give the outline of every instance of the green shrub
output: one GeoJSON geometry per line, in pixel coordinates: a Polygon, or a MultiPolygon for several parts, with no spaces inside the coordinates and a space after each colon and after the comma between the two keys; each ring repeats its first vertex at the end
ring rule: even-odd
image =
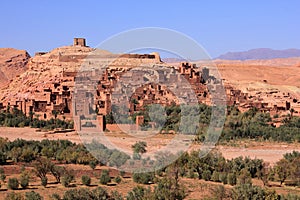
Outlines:
{"type": "Polygon", "coordinates": [[[122,195],[117,191],[112,191],[111,194],[111,198],[114,200],[123,200],[124,199],[122,195]]]}
{"type": "Polygon", "coordinates": [[[110,154],[109,160],[110,166],[113,166],[120,167],[126,163],[126,161],[131,157],[126,154],[122,152],[115,150],[113,150],[111,156],[110,154]]]}
{"type": "Polygon", "coordinates": [[[125,171],[120,170],[122,171],[120,171],[120,176],[124,177],[125,175],[125,171]]]}
{"type": "Polygon", "coordinates": [[[146,147],[147,149],[147,143],[143,141],[140,141],[136,142],[133,146],[132,144],[132,149],[134,153],[141,154],[145,153],[147,152],[146,147]]]}
{"type": "Polygon", "coordinates": [[[53,164],[50,168],[50,171],[51,173],[55,178],[58,184],[59,183],[61,182],[61,176],[62,176],[67,173],[67,171],[65,167],[57,166],[53,164]]]}
{"type": "Polygon", "coordinates": [[[42,157],[36,160],[37,161],[32,162],[36,176],[37,176],[41,179],[41,183],[45,188],[46,186],[48,181],[46,176],[48,172],[49,172],[51,168],[54,164],[52,163],[50,159],[42,157]]]}
{"type": "Polygon", "coordinates": [[[245,184],[251,184],[252,182],[251,175],[249,171],[247,171],[249,170],[245,168],[243,169],[242,169],[238,177],[237,178],[237,183],[242,185],[245,184]]]}
{"type": "Polygon", "coordinates": [[[0,180],[4,182],[6,178],[6,176],[4,172],[4,169],[2,168],[0,168],[0,180]]]}
{"type": "Polygon", "coordinates": [[[292,194],[286,194],[288,195],[283,195],[279,196],[282,197],[278,199],[287,200],[300,200],[300,195],[292,194]]]}
{"type": "Polygon", "coordinates": [[[23,189],[27,188],[29,184],[29,175],[27,173],[23,172],[21,175],[20,180],[20,184],[23,189]]]}
{"type": "Polygon", "coordinates": [[[22,165],[20,169],[20,170],[22,173],[25,172],[26,169],[24,165],[22,165]]]}
{"type": "Polygon", "coordinates": [[[33,191],[29,192],[26,192],[25,195],[25,200],[42,200],[43,198],[40,194],[33,191]]]}
{"type": "Polygon", "coordinates": [[[211,177],[211,180],[215,182],[220,182],[219,176],[220,178],[219,172],[215,171],[214,171],[211,177]]]}
{"type": "Polygon", "coordinates": [[[150,184],[148,183],[153,182],[154,176],[154,174],[152,173],[133,173],[133,181],[137,183],[146,184],[150,184]]]}
{"type": "Polygon", "coordinates": [[[47,186],[48,182],[48,181],[47,177],[42,177],[41,180],[41,185],[45,187],[47,186]]]}
{"type": "Polygon", "coordinates": [[[206,181],[209,181],[211,178],[211,171],[209,170],[204,170],[202,174],[202,178],[206,181]]]}
{"type": "Polygon", "coordinates": [[[84,174],[81,178],[83,186],[84,185],[89,186],[91,183],[91,178],[89,176],[85,175],[84,174]]]}
{"type": "Polygon", "coordinates": [[[50,194],[50,199],[53,200],[61,200],[61,198],[59,194],[55,193],[54,192],[51,196],[50,194]]]}
{"type": "Polygon", "coordinates": [[[62,178],[61,182],[64,187],[69,187],[71,182],[73,181],[75,177],[74,175],[74,171],[72,170],[65,170],[65,173],[62,177],[62,178]]]}
{"type": "Polygon", "coordinates": [[[97,164],[98,163],[94,160],[92,160],[89,162],[89,166],[92,167],[90,168],[94,170],[96,168],[97,164]]]}
{"type": "Polygon", "coordinates": [[[93,198],[94,199],[109,199],[109,195],[105,189],[101,187],[97,187],[96,189],[92,190],[93,198]]]}
{"type": "Polygon", "coordinates": [[[66,173],[62,178],[61,182],[64,187],[69,187],[71,182],[74,180],[74,175],[69,173],[66,173]]]}
{"type": "Polygon", "coordinates": [[[163,177],[164,171],[165,170],[159,169],[155,171],[155,175],[162,177],[163,177]]]}
{"type": "Polygon", "coordinates": [[[100,183],[104,185],[107,185],[107,183],[111,182],[111,179],[109,175],[109,171],[107,170],[102,170],[100,178],[100,183]]]}
{"type": "Polygon", "coordinates": [[[17,190],[19,186],[19,182],[17,178],[9,178],[8,181],[8,188],[13,190],[17,190]]]}
{"type": "Polygon", "coordinates": [[[232,185],[232,186],[236,185],[237,181],[236,174],[234,173],[229,173],[227,177],[227,180],[228,184],[232,185]]]}
{"type": "Polygon", "coordinates": [[[141,159],[141,155],[138,153],[134,153],[133,156],[133,160],[140,160],[141,159]]]}
{"type": "Polygon", "coordinates": [[[118,177],[115,177],[114,181],[119,184],[119,182],[120,184],[122,180],[120,176],[116,176],[118,177]]]}
{"type": "Polygon", "coordinates": [[[155,187],[153,192],[150,194],[154,196],[150,199],[173,199],[180,200],[184,199],[187,195],[186,191],[185,190],[182,186],[183,185],[178,184],[174,177],[164,177],[157,182],[157,186],[155,187]]]}
{"type": "Polygon", "coordinates": [[[149,193],[149,190],[148,190],[141,186],[136,186],[138,187],[135,187],[131,190],[133,191],[129,191],[126,197],[127,200],[141,200],[145,199],[146,194],[149,193]]]}
{"type": "MultiPolygon", "coordinates": [[[[64,193],[63,200],[89,200],[96,199],[93,194],[89,189],[85,188],[82,188],[78,189],[74,189],[68,190],[64,193]]],[[[105,199],[104,197],[103,199],[105,199]]]]}
{"type": "Polygon", "coordinates": [[[24,198],[20,193],[10,192],[12,193],[8,193],[5,198],[5,200],[24,200],[24,198]]]}
{"type": "Polygon", "coordinates": [[[254,186],[250,184],[242,184],[234,187],[233,190],[232,199],[235,200],[245,199],[250,200],[262,200],[266,199],[266,192],[261,188],[257,186],[254,186]]]}
{"type": "Polygon", "coordinates": [[[195,179],[193,178],[197,178],[196,177],[195,173],[193,169],[188,169],[187,173],[187,177],[190,178],[195,179]]]}
{"type": "Polygon", "coordinates": [[[6,162],[6,156],[1,150],[0,152],[0,164],[5,164],[6,162]]]}
{"type": "Polygon", "coordinates": [[[227,184],[227,178],[228,180],[227,175],[227,173],[220,173],[219,178],[219,179],[223,184],[227,184]]]}

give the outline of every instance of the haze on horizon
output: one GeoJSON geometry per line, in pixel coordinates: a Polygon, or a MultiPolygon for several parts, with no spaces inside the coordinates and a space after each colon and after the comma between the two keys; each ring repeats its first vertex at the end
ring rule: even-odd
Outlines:
{"type": "Polygon", "coordinates": [[[26,50],[32,55],[38,51],[48,51],[57,47],[72,44],[72,37],[85,37],[89,46],[95,47],[101,42],[111,36],[130,29],[145,27],[159,27],[173,29],[189,36],[203,46],[212,57],[216,57],[227,52],[242,51],[262,47],[276,49],[300,48],[300,39],[299,13],[300,1],[295,0],[287,1],[274,0],[238,2],[232,0],[226,1],[198,1],[194,0],[188,1],[145,1],[133,2],[111,1],[107,2],[91,1],[72,2],[68,1],[14,1],[2,1],[0,5],[1,9],[0,16],[2,20],[0,35],[0,48],[9,47],[26,50]]]}

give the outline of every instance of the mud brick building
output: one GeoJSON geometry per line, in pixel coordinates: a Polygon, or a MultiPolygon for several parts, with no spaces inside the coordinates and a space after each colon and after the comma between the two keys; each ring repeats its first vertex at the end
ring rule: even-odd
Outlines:
{"type": "Polygon", "coordinates": [[[275,90],[257,92],[249,90],[244,92],[214,77],[209,66],[193,63],[184,62],[172,65],[162,62],[158,53],[146,54],[113,54],[104,50],[94,49],[87,46],[84,38],[75,38],[72,46],[61,47],[48,52],[38,52],[28,63],[28,70],[11,83],[9,87],[4,91],[0,100],[0,109],[4,110],[15,107],[21,110],[27,115],[32,114],[41,119],[51,119],[56,113],[58,118],[70,119],[83,116],[87,117],[96,112],[100,117],[93,120],[103,121],[103,117],[109,114],[112,110],[112,106],[116,104],[123,104],[128,107],[128,113],[132,114],[144,109],[146,105],[152,104],[171,105],[183,102],[194,103],[203,103],[211,106],[214,101],[225,101],[228,106],[237,106],[242,112],[254,107],[264,112],[268,112],[272,115],[279,113],[288,113],[292,108],[295,116],[300,114],[300,103],[293,95],[275,90]],[[221,98],[223,89],[227,99],[221,98]],[[272,99],[271,101],[264,97],[272,99]]]}

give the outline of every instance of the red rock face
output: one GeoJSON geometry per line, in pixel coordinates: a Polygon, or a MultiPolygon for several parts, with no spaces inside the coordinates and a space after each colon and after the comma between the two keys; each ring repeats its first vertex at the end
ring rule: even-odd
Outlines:
{"type": "Polygon", "coordinates": [[[5,86],[12,80],[27,70],[27,64],[30,58],[30,55],[24,50],[19,50],[11,48],[0,48],[0,88],[4,87],[5,86]]]}

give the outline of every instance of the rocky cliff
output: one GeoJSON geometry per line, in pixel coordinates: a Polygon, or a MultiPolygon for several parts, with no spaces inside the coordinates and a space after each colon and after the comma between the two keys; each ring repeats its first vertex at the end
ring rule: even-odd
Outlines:
{"type": "Polygon", "coordinates": [[[27,69],[27,64],[30,58],[30,55],[24,50],[19,50],[11,48],[0,48],[0,88],[2,88],[21,74],[24,73],[27,69]]]}

